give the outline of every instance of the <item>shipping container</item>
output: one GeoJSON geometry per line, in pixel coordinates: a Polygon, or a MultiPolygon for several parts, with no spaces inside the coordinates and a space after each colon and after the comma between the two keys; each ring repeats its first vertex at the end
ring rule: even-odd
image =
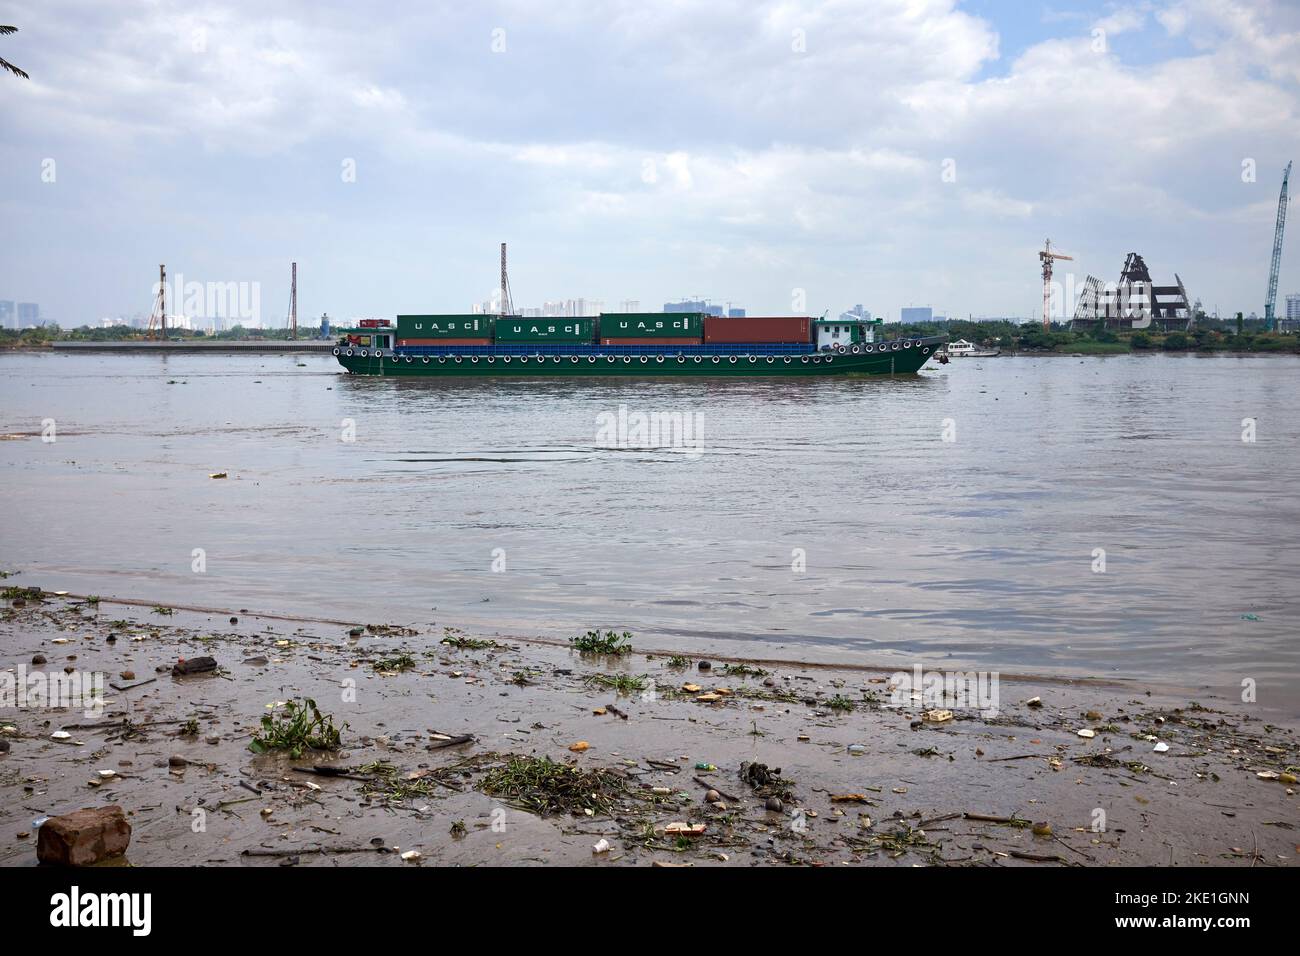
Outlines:
{"type": "Polygon", "coordinates": [[[678,313],[666,312],[662,313],[602,313],[600,317],[600,338],[698,338],[703,336],[703,313],[678,313]]]}
{"type": "Polygon", "coordinates": [[[399,338],[397,342],[398,347],[445,346],[491,346],[493,341],[489,338],[409,338],[405,339],[399,338]]]}
{"type": "Polygon", "coordinates": [[[399,338],[475,338],[491,336],[495,316],[477,314],[467,315],[397,315],[397,333],[399,338]]]}
{"type": "Polygon", "coordinates": [[[572,318],[526,319],[506,318],[497,320],[495,326],[495,338],[498,343],[537,342],[591,343],[595,336],[595,318],[572,318]]]}
{"type": "Polygon", "coordinates": [[[691,338],[679,337],[659,337],[655,338],[641,337],[624,337],[602,338],[601,345],[646,346],[675,346],[702,345],[702,340],[699,336],[691,338]]]}
{"type": "Polygon", "coordinates": [[[720,317],[708,316],[705,321],[704,342],[711,344],[751,343],[762,344],[803,344],[811,342],[811,321],[809,317],[720,317]]]}

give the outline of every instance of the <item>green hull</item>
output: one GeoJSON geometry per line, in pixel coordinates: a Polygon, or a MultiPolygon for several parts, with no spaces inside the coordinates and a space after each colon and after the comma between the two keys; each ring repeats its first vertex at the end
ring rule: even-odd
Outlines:
{"type": "Polygon", "coordinates": [[[356,348],[352,356],[336,349],[338,361],[351,374],[387,376],[485,377],[489,376],[584,377],[742,377],[915,374],[934,354],[942,336],[898,342],[876,345],[871,352],[820,353],[816,355],[743,355],[729,356],[623,355],[557,355],[467,356],[360,355],[356,348]]]}

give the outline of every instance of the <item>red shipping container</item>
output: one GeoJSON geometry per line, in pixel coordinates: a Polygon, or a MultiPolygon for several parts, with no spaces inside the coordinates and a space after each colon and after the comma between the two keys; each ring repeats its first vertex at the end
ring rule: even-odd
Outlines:
{"type": "Polygon", "coordinates": [[[602,338],[601,345],[617,345],[636,346],[649,345],[664,346],[691,345],[696,346],[702,344],[702,340],[698,338],[663,337],[659,338],[602,338]]]}
{"type": "Polygon", "coordinates": [[[419,338],[409,338],[407,339],[399,339],[397,343],[399,347],[438,346],[489,346],[493,344],[491,338],[449,338],[441,339],[419,338]]]}
{"type": "Polygon", "coordinates": [[[713,344],[767,343],[772,344],[805,344],[811,341],[811,321],[809,317],[778,316],[774,317],[718,317],[710,316],[705,319],[705,343],[713,344]]]}

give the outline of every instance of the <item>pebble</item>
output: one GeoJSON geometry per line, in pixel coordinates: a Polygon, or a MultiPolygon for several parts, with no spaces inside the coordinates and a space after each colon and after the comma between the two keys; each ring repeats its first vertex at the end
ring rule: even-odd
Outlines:
{"type": "Polygon", "coordinates": [[[765,805],[765,810],[778,813],[783,811],[783,802],[777,797],[773,796],[768,798],[765,805]]]}
{"type": "Polygon", "coordinates": [[[705,795],[705,803],[714,804],[720,802],[722,798],[719,792],[714,789],[709,789],[705,795]]]}
{"type": "Polygon", "coordinates": [[[860,755],[866,752],[865,746],[860,744],[852,744],[848,746],[848,753],[852,755],[860,755]]]}
{"type": "Polygon", "coordinates": [[[32,665],[38,666],[46,664],[47,660],[45,656],[41,654],[35,654],[31,661],[32,665]]]}
{"type": "Polygon", "coordinates": [[[188,760],[183,755],[177,754],[172,754],[168,760],[168,764],[173,767],[183,767],[188,764],[188,760]]]}
{"type": "Polygon", "coordinates": [[[705,660],[701,660],[698,664],[698,669],[702,671],[711,669],[711,662],[705,660]]]}

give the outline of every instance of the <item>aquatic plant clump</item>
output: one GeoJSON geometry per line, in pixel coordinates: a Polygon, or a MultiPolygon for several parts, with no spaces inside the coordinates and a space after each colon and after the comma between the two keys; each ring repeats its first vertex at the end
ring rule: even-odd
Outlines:
{"type": "Polygon", "coordinates": [[[583,636],[571,638],[570,643],[574,649],[582,653],[588,653],[612,655],[619,655],[632,653],[631,633],[625,631],[620,634],[611,630],[603,633],[594,630],[586,632],[583,636]]]}
{"type": "Polygon", "coordinates": [[[322,715],[313,699],[307,698],[300,704],[296,700],[286,702],[282,710],[263,716],[261,720],[261,730],[255,734],[248,748],[255,753],[263,753],[272,750],[287,750],[291,759],[299,759],[306,750],[337,750],[341,744],[341,731],[349,727],[345,722],[340,728],[334,725],[332,715],[322,715]]]}
{"type": "Polygon", "coordinates": [[[483,792],[518,808],[544,816],[559,812],[600,814],[609,813],[616,799],[626,794],[626,783],[619,775],[604,769],[585,771],[576,766],[556,762],[547,757],[517,757],[509,757],[503,766],[493,768],[484,775],[480,788],[483,792]]]}

